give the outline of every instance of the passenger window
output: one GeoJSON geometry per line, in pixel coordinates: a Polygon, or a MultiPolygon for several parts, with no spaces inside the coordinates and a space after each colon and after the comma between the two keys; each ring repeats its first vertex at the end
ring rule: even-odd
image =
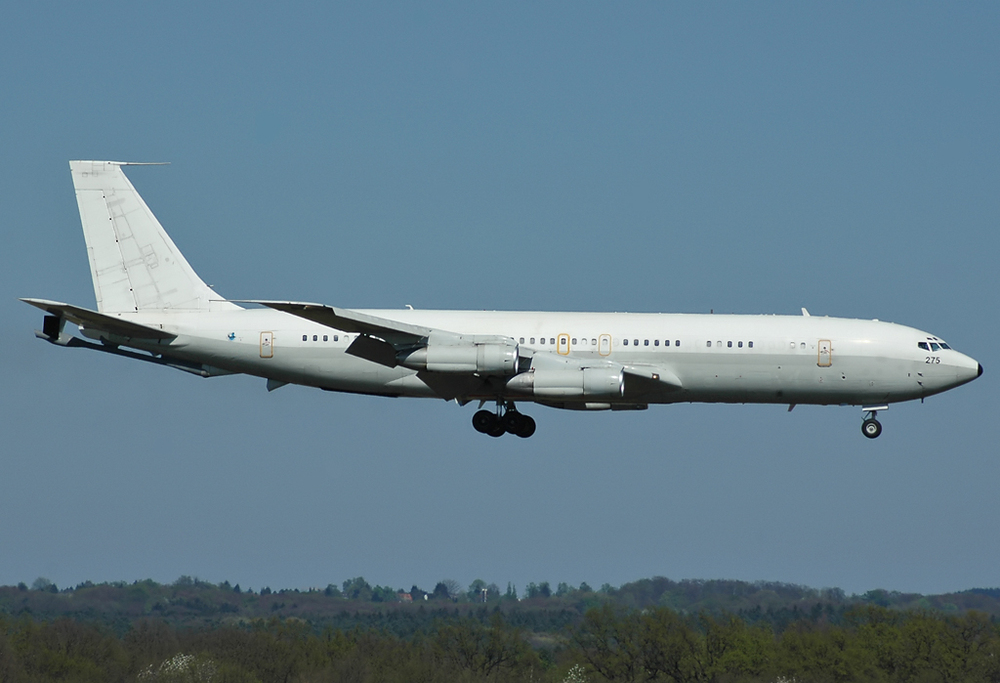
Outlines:
{"type": "Polygon", "coordinates": [[[728,348],[732,348],[733,346],[733,345],[732,341],[728,341],[727,344],[728,348]]]}
{"type": "Polygon", "coordinates": [[[710,347],[712,346],[712,342],[710,341],[706,341],[706,347],[710,347]]]}
{"type": "Polygon", "coordinates": [[[328,341],[328,335],[323,335],[323,341],[326,342],[328,341]]]}
{"type": "Polygon", "coordinates": [[[918,347],[923,350],[928,351],[929,351],[928,343],[924,342],[918,342],[918,347]]]}
{"type": "Polygon", "coordinates": [[[535,344],[536,342],[534,337],[530,338],[530,344],[535,344]]]}
{"type": "Polygon", "coordinates": [[[518,342],[522,344],[525,343],[525,338],[523,337],[522,336],[518,342]]]}
{"type": "Polygon", "coordinates": [[[574,346],[575,345],[577,344],[577,340],[576,338],[572,338],[571,342],[574,346]]]}
{"type": "Polygon", "coordinates": [[[597,340],[596,338],[592,338],[590,343],[592,344],[590,345],[595,345],[597,344],[597,340]]]}
{"type": "Polygon", "coordinates": [[[679,347],[680,346],[680,342],[679,340],[675,340],[674,345],[675,347],[679,347]]]}
{"type": "Polygon", "coordinates": [[[627,339],[623,339],[623,345],[628,346],[629,342],[630,341],[626,338],[627,339]]]}
{"type": "Polygon", "coordinates": [[[304,342],[308,340],[307,335],[302,335],[302,341],[304,342]]]}
{"type": "Polygon", "coordinates": [[[742,348],[743,347],[743,343],[744,342],[740,341],[738,343],[738,348],[742,348]]]}
{"type": "Polygon", "coordinates": [[[555,344],[555,338],[550,338],[549,343],[551,344],[555,344]]]}
{"type": "Polygon", "coordinates": [[[544,345],[546,342],[545,338],[540,338],[540,343],[544,345]]]}
{"type": "Polygon", "coordinates": [[[790,342],[790,348],[793,349],[795,348],[795,344],[794,342],[790,342]]]}
{"type": "Polygon", "coordinates": [[[649,340],[647,339],[645,340],[644,341],[644,346],[649,346],[649,340]]]}
{"type": "Polygon", "coordinates": [[[657,339],[655,340],[654,341],[654,346],[659,346],[659,340],[657,339]]]}
{"type": "Polygon", "coordinates": [[[639,342],[638,339],[634,339],[633,342],[635,346],[638,346],[639,342]]]}
{"type": "Polygon", "coordinates": [[[670,347],[670,340],[668,339],[664,341],[664,346],[670,347]]]}
{"type": "Polygon", "coordinates": [[[313,342],[318,341],[318,335],[313,335],[313,342]]]}
{"type": "Polygon", "coordinates": [[[806,347],[805,341],[800,343],[800,348],[803,349],[807,348],[806,347]]]}
{"type": "Polygon", "coordinates": [[[721,347],[722,346],[722,342],[721,341],[717,341],[716,344],[717,347],[721,347]]]}
{"type": "Polygon", "coordinates": [[[339,335],[334,335],[334,340],[335,342],[339,341],[339,335]]]}
{"type": "Polygon", "coordinates": [[[752,341],[748,342],[748,348],[753,348],[754,343],[752,342],[754,341],[752,341]]]}

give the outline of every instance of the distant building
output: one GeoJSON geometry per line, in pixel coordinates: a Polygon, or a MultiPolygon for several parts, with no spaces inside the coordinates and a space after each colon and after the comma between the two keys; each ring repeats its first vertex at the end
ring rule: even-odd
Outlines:
{"type": "Polygon", "coordinates": [[[398,595],[400,602],[413,602],[412,594],[410,593],[399,592],[398,595]]]}

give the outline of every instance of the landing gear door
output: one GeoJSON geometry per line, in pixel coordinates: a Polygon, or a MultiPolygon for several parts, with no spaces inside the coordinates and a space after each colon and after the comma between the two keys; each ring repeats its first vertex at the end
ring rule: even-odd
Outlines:
{"type": "Polygon", "coordinates": [[[273,358],[273,332],[266,331],[260,333],[260,358],[273,358]]]}
{"type": "Polygon", "coordinates": [[[830,340],[819,340],[818,345],[818,367],[830,367],[832,364],[832,345],[830,340]]]}

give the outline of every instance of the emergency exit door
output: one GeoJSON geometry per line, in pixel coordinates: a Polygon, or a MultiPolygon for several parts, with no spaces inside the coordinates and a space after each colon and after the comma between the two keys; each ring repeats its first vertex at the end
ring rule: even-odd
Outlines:
{"type": "Polygon", "coordinates": [[[267,331],[260,333],[260,358],[273,358],[273,332],[267,331]]]}
{"type": "Polygon", "coordinates": [[[599,338],[599,351],[598,351],[601,356],[606,356],[610,354],[612,345],[612,337],[608,334],[602,334],[599,338]]]}

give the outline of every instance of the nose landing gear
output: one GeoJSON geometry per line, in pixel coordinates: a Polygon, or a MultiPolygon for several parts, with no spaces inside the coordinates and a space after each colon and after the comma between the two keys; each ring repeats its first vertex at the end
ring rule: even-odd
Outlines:
{"type": "Polygon", "coordinates": [[[498,401],[496,413],[486,410],[479,410],[473,415],[472,422],[475,430],[493,437],[499,437],[506,433],[510,433],[522,438],[527,438],[534,434],[536,427],[535,421],[531,417],[518,412],[512,402],[506,402],[498,401]]]}
{"type": "Polygon", "coordinates": [[[864,436],[871,439],[877,438],[882,432],[882,426],[876,418],[878,411],[889,409],[887,404],[882,406],[866,406],[861,409],[869,416],[863,421],[861,429],[864,436]]]}

